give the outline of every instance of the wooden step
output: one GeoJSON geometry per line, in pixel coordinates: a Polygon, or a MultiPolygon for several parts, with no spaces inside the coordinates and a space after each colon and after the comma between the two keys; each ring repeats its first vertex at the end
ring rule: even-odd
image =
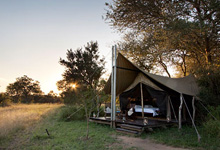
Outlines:
{"type": "Polygon", "coordinates": [[[96,123],[110,125],[111,123],[111,122],[103,120],[97,120],[89,119],[90,122],[95,122],[96,123]]]}
{"type": "Polygon", "coordinates": [[[117,125],[124,129],[135,131],[142,132],[143,131],[143,127],[133,125],[123,124],[121,124],[117,125]]]}
{"type": "Polygon", "coordinates": [[[116,131],[122,133],[134,135],[140,135],[141,133],[137,131],[130,130],[121,128],[116,128],[116,131]]]}

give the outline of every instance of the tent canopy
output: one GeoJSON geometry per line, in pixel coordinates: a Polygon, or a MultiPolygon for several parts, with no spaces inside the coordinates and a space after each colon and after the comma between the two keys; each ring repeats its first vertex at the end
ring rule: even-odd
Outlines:
{"type": "MultiPolygon", "coordinates": [[[[116,95],[118,95],[125,91],[127,91],[131,89],[137,85],[139,83],[143,83],[157,90],[161,91],[165,91],[171,95],[176,93],[177,94],[181,93],[187,95],[196,97],[199,91],[199,89],[196,83],[196,81],[193,75],[191,75],[181,78],[170,78],[150,73],[143,70],[136,65],[131,62],[120,53],[118,53],[117,62],[116,84],[116,95]]],[[[107,94],[111,94],[111,75],[104,89],[104,90],[107,94]]]]}

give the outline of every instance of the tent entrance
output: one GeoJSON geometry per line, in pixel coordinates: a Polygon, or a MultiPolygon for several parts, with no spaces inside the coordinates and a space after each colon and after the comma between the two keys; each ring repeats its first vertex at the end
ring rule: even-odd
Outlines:
{"type": "MultiPolygon", "coordinates": [[[[156,117],[165,118],[167,114],[167,108],[168,96],[166,92],[158,90],[156,90],[153,88],[145,84],[139,83],[131,89],[120,94],[119,98],[120,102],[120,106],[122,113],[126,113],[127,112],[132,108],[136,109],[140,109],[141,105],[142,105],[141,100],[141,88],[140,84],[142,84],[143,98],[143,102],[145,114],[147,116],[151,116],[156,117]],[[154,113],[156,114],[152,114],[154,110],[160,110],[157,112],[154,113]],[[152,110],[149,109],[153,108],[152,109],[152,110]],[[153,111],[152,112],[152,113],[149,112],[153,111]]],[[[139,117],[141,113],[140,110],[136,111],[135,109],[137,117],[138,115],[139,117]]]]}

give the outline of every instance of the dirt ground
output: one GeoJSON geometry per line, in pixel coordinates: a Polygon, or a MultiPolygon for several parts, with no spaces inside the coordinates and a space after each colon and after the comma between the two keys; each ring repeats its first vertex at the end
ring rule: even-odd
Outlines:
{"type": "Polygon", "coordinates": [[[171,147],[172,146],[168,146],[161,144],[156,143],[151,140],[146,138],[146,139],[137,138],[135,137],[121,136],[117,136],[117,138],[120,142],[119,141],[120,145],[124,148],[122,149],[131,149],[129,148],[144,150],[187,150],[187,149],[171,147]]]}

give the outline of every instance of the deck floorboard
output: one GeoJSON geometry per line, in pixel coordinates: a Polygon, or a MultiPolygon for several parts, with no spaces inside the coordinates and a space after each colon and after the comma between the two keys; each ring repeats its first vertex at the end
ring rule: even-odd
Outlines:
{"type": "MultiPolygon", "coordinates": [[[[144,123],[142,119],[131,120],[133,119],[128,119],[124,121],[121,119],[117,118],[116,121],[116,126],[121,124],[135,125],[138,126],[146,128],[159,127],[169,125],[171,125],[175,123],[171,121],[172,122],[167,122],[166,120],[150,118],[147,119],[147,124],[144,124],[144,123]]],[[[94,122],[102,124],[109,124],[110,126],[111,122],[111,118],[109,117],[99,117],[93,118],[95,117],[91,117],[90,119],[93,123],[94,122]]]]}

